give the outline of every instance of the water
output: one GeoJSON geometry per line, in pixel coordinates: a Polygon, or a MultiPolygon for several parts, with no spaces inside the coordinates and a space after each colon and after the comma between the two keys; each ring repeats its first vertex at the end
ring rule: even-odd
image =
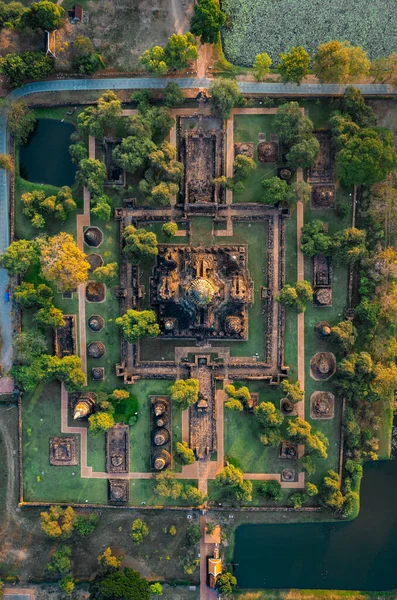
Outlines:
{"type": "Polygon", "coordinates": [[[50,119],[38,119],[34,133],[31,137],[27,145],[20,148],[20,174],[23,178],[35,183],[49,184],[60,187],[65,185],[70,186],[74,184],[76,172],[76,166],[72,163],[68,149],[70,144],[70,136],[75,130],[72,124],[50,119]]]}
{"type": "Polygon", "coordinates": [[[244,525],[237,529],[234,561],[239,564],[234,571],[240,588],[277,588],[384,590],[397,588],[397,460],[366,464],[361,487],[361,509],[358,518],[351,522],[266,525],[244,525]]]}

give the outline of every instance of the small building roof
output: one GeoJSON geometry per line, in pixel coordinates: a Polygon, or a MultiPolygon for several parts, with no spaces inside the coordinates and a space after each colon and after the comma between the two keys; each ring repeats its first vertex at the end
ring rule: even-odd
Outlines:
{"type": "Polygon", "coordinates": [[[213,575],[215,578],[222,574],[222,560],[219,558],[208,558],[208,573],[209,575],[213,575]]]}
{"type": "Polygon", "coordinates": [[[75,4],[74,4],[72,8],[68,12],[69,19],[81,21],[83,20],[83,9],[81,5],[75,4]]]}
{"type": "Polygon", "coordinates": [[[212,532],[213,533],[208,533],[206,529],[205,534],[205,538],[204,540],[206,544],[220,544],[221,538],[221,530],[220,526],[216,526],[212,532]]]}

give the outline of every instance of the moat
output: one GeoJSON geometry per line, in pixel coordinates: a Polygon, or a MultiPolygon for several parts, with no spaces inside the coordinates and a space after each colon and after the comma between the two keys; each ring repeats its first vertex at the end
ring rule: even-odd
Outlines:
{"type": "Polygon", "coordinates": [[[240,588],[275,588],[387,590],[397,588],[397,577],[395,567],[395,558],[397,551],[397,513],[395,507],[395,500],[397,492],[397,461],[393,460],[367,463],[364,468],[364,475],[361,486],[361,507],[359,516],[353,521],[343,522],[261,525],[244,525],[237,530],[234,560],[237,565],[235,572],[240,588]]]}

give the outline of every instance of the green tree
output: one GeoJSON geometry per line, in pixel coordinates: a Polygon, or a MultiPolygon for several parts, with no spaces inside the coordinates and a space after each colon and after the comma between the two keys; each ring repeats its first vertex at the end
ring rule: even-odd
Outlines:
{"type": "Polygon", "coordinates": [[[252,498],[252,484],[249,480],[245,480],[243,472],[239,469],[230,464],[228,466],[224,467],[222,471],[216,475],[215,482],[217,486],[221,489],[224,494],[232,495],[239,503],[251,502],[252,498]]]}
{"type": "Polygon", "coordinates": [[[190,31],[195,35],[201,37],[201,42],[204,43],[214,44],[218,41],[220,29],[224,24],[226,20],[226,14],[220,9],[220,4],[218,0],[198,0],[194,7],[194,13],[191,20],[190,27],[190,31]]]}
{"type": "Polygon", "coordinates": [[[53,70],[53,61],[42,52],[30,51],[21,54],[13,53],[8,54],[0,60],[0,69],[12,87],[20,86],[27,79],[39,79],[46,78],[53,70]]]}
{"type": "Polygon", "coordinates": [[[13,348],[14,364],[31,364],[34,359],[44,354],[47,350],[47,340],[41,333],[34,331],[35,332],[30,331],[26,332],[22,332],[13,336],[12,343],[13,348]]]}
{"type": "Polygon", "coordinates": [[[155,478],[156,480],[156,485],[154,491],[157,496],[175,499],[177,499],[182,495],[183,488],[181,483],[175,479],[175,474],[169,470],[158,473],[155,478]]]}
{"type": "Polygon", "coordinates": [[[294,508],[295,509],[300,509],[305,502],[307,501],[308,497],[309,496],[305,493],[301,492],[293,492],[288,498],[288,504],[294,508]]]}
{"type": "Polygon", "coordinates": [[[69,597],[72,595],[75,587],[75,583],[72,574],[66,574],[59,582],[59,586],[66,596],[69,597]]]}
{"type": "Polygon", "coordinates": [[[187,408],[189,406],[193,404],[198,401],[199,385],[199,381],[196,379],[188,379],[184,380],[180,379],[181,380],[176,380],[174,384],[170,387],[170,394],[172,401],[183,408],[187,408]]]}
{"type": "Polygon", "coordinates": [[[124,336],[129,342],[133,344],[138,342],[141,337],[158,337],[160,330],[155,312],[151,310],[145,310],[141,311],[130,309],[121,317],[118,317],[115,321],[117,325],[121,327],[124,336]]]}
{"type": "Polygon", "coordinates": [[[344,502],[343,494],[340,490],[340,479],[338,473],[332,470],[329,470],[323,480],[322,484],[320,488],[320,499],[325,506],[333,511],[338,512],[342,510],[344,502]]]}
{"type": "Polygon", "coordinates": [[[112,401],[116,403],[128,400],[130,396],[130,393],[126,390],[119,389],[115,389],[110,396],[112,401]]]}
{"type": "Polygon", "coordinates": [[[366,104],[364,99],[360,90],[354,87],[350,86],[345,89],[345,91],[341,101],[341,106],[343,114],[348,114],[352,120],[360,127],[372,127],[376,125],[376,117],[374,111],[370,106],[366,104]]]}
{"type": "Polygon", "coordinates": [[[112,201],[110,197],[104,194],[99,195],[101,196],[91,196],[91,214],[95,216],[99,219],[105,221],[109,221],[112,213],[112,201]]]}
{"type": "Polygon", "coordinates": [[[128,259],[129,260],[135,263],[141,259],[147,257],[153,257],[158,255],[158,245],[156,236],[153,232],[149,232],[144,229],[137,229],[132,225],[128,225],[123,232],[124,246],[124,252],[128,259]]]}
{"type": "Polygon", "coordinates": [[[263,199],[264,204],[271,204],[284,203],[289,196],[289,187],[286,181],[283,180],[276,176],[268,178],[265,177],[262,181],[262,186],[264,190],[263,199]]]}
{"type": "Polygon", "coordinates": [[[125,568],[122,570],[114,570],[110,572],[103,573],[99,573],[91,584],[89,589],[90,593],[90,600],[150,600],[150,591],[148,582],[137,572],[130,568],[125,568]]]}
{"type": "Polygon", "coordinates": [[[51,538],[59,538],[66,539],[70,537],[73,531],[76,518],[74,510],[70,506],[65,509],[59,506],[50,506],[48,511],[40,512],[41,528],[46,535],[51,538]]]}
{"type": "Polygon", "coordinates": [[[294,383],[291,382],[286,379],[281,381],[280,386],[283,392],[286,396],[290,402],[294,403],[294,404],[304,400],[304,390],[300,386],[300,382],[298,381],[294,383]]]}
{"type": "Polygon", "coordinates": [[[287,428],[288,433],[293,441],[299,444],[305,444],[307,453],[311,453],[322,458],[327,458],[327,448],[329,443],[326,437],[320,432],[312,432],[312,428],[309,423],[298,417],[290,419],[287,428]]]}
{"type": "Polygon", "coordinates": [[[282,425],[284,418],[281,413],[275,406],[272,402],[261,402],[255,409],[255,414],[260,424],[265,427],[270,427],[282,425]]]}
{"type": "Polygon", "coordinates": [[[130,136],[123,139],[120,145],[115,148],[113,152],[113,158],[116,164],[129,172],[133,173],[142,168],[146,162],[147,156],[157,148],[150,138],[142,138],[135,136],[130,136]]]}
{"type": "Polygon", "coordinates": [[[89,416],[88,420],[89,424],[89,430],[90,434],[94,437],[98,437],[101,433],[105,432],[113,427],[115,423],[113,415],[107,411],[101,411],[93,414],[89,416]]]}
{"type": "Polygon", "coordinates": [[[158,582],[157,583],[151,584],[150,587],[150,591],[152,595],[158,596],[162,596],[163,594],[163,589],[162,585],[158,582]]]}
{"type": "Polygon", "coordinates": [[[50,573],[57,573],[61,574],[70,571],[71,565],[70,557],[72,553],[70,546],[64,545],[62,544],[53,554],[47,568],[50,573]]]}
{"type": "Polygon", "coordinates": [[[238,154],[233,163],[233,167],[235,175],[238,180],[244,180],[250,177],[255,170],[256,169],[256,165],[255,161],[251,158],[242,154],[238,154]]]}
{"type": "Polygon", "coordinates": [[[166,222],[168,223],[164,223],[162,227],[162,231],[167,237],[171,237],[175,236],[178,230],[178,225],[174,222],[166,222]]]}
{"type": "Polygon", "coordinates": [[[336,156],[336,174],[346,186],[359,185],[371,185],[377,182],[384,180],[386,177],[396,165],[396,156],[393,150],[392,142],[393,137],[390,131],[379,128],[377,129],[363,129],[347,139],[339,151],[336,156]]]}
{"type": "Polygon", "coordinates": [[[163,93],[164,95],[164,103],[166,107],[172,108],[179,105],[184,103],[185,99],[184,94],[182,90],[176,82],[169,82],[165,88],[163,93]]]}
{"type": "Polygon", "coordinates": [[[155,75],[161,76],[166,74],[168,70],[168,66],[166,62],[166,58],[164,50],[161,46],[155,46],[145,51],[140,57],[140,61],[145,70],[155,75]]]}
{"type": "Polygon", "coordinates": [[[176,447],[176,453],[180,462],[185,465],[191,464],[195,462],[195,456],[193,450],[188,446],[187,442],[177,442],[176,447]]]}
{"type": "Polygon", "coordinates": [[[366,232],[353,227],[335,233],[332,239],[332,255],[336,262],[351,264],[364,257],[366,253],[366,232]]]}
{"type": "Polygon", "coordinates": [[[320,144],[315,136],[311,136],[293,145],[286,156],[287,166],[293,169],[302,168],[308,168],[313,164],[320,149],[320,144]]]}
{"type": "Polygon", "coordinates": [[[205,502],[206,496],[201,492],[199,490],[196,486],[189,485],[185,489],[182,495],[182,498],[190,503],[190,505],[196,506],[201,505],[205,502]]]}
{"type": "Polygon", "coordinates": [[[242,412],[244,408],[244,407],[241,401],[236,398],[231,398],[227,401],[226,401],[224,406],[228,409],[233,411],[242,412]]]}
{"type": "Polygon", "coordinates": [[[94,271],[94,275],[95,275],[98,281],[103,282],[110,283],[114,281],[118,276],[118,265],[117,261],[112,263],[109,263],[105,265],[97,267],[94,271]]]}
{"type": "Polygon", "coordinates": [[[95,73],[100,69],[106,67],[101,54],[95,51],[94,47],[90,39],[84,36],[77,36],[73,44],[73,52],[72,65],[75,70],[82,74],[90,75],[95,73]]]}
{"type": "Polygon", "coordinates": [[[71,156],[71,159],[73,163],[79,165],[81,161],[88,158],[88,151],[86,145],[82,142],[78,142],[69,146],[69,152],[71,156]]]}
{"type": "Polygon", "coordinates": [[[0,168],[1,168],[11,173],[15,172],[14,171],[14,163],[12,157],[8,154],[0,154],[0,168]]]}
{"type": "Polygon", "coordinates": [[[130,535],[134,543],[134,544],[138,545],[142,543],[145,537],[147,537],[149,533],[149,527],[145,522],[140,519],[133,520],[133,522],[131,527],[132,531],[130,535]]]}
{"type": "Polygon", "coordinates": [[[304,113],[297,102],[289,102],[282,105],[277,109],[277,113],[273,122],[282,142],[289,148],[296,144],[301,142],[312,134],[313,128],[313,123],[304,113]]]}
{"type": "Polygon", "coordinates": [[[312,301],[313,295],[313,291],[309,282],[304,280],[298,282],[293,286],[285,284],[276,298],[277,301],[284,306],[295,308],[299,312],[304,312],[308,303],[312,301]]]}
{"type": "Polygon", "coordinates": [[[99,195],[103,192],[103,186],[107,176],[106,165],[102,162],[96,159],[89,158],[87,159],[83,159],[80,163],[77,177],[80,184],[87,187],[92,194],[99,195]]]}
{"type": "Polygon", "coordinates": [[[305,489],[306,493],[309,497],[313,497],[317,495],[318,495],[319,492],[317,486],[314,484],[310,482],[306,482],[305,485],[305,489]]]}
{"type": "Polygon", "coordinates": [[[38,310],[34,317],[34,321],[39,325],[51,327],[56,328],[65,326],[64,316],[63,312],[50,303],[49,303],[44,306],[38,310]]]}
{"type": "Polygon", "coordinates": [[[86,517],[82,515],[78,516],[75,523],[75,528],[78,533],[83,537],[90,535],[94,532],[97,526],[99,518],[97,514],[91,513],[86,517]]]}
{"type": "Polygon", "coordinates": [[[28,270],[32,263],[36,262],[38,259],[37,245],[33,242],[28,240],[19,240],[11,243],[7,248],[0,256],[0,267],[7,269],[10,275],[18,275],[22,274],[28,270]]]}
{"type": "Polygon", "coordinates": [[[331,328],[331,339],[337,343],[340,348],[343,352],[349,352],[354,345],[355,341],[357,337],[357,331],[352,322],[353,321],[345,320],[339,323],[331,328]]]}
{"type": "Polygon", "coordinates": [[[313,71],[322,82],[333,83],[347,83],[351,78],[360,77],[366,77],[369,73],[370,63],[364,50],[360,47],[352,47],[349,42],[341,42],[337,40],[332,40],[319,46],[313,58],[312,65],[313,71]]]}
{"type": "Polygon", "coordinates": [[[18,101],[13,103],[8,111],[8,127],[10,132],[14,138],[16,144],[26,143],[30,135],[34,131],[36,120],[34,113],[26,105],[22,100],[18,101]]]}
{"type": "Polygon", "coordinates": [[[232,108],[241,102],[242,97],[238,85],[236,81],[229,79],[216,79],[211,83],[210,91],[212,102],[212,108],[215,115],[219,116],[223,119],[227,119],[230,115],[232,108]]]}
{"type": "Polygon", "coordinates": [[[259,484],[258,488],[258,492],[262,495],[271,500],[275,502],[280,502],[283,496],[280,482],[276,480],[269,480],[263,482],[259,484]]]}
{"type": "Polygon", "coordinates": [[[40,0],[40,1],[30,3],[30,11],[25,14],[25,22],[28,27],[41,29],[45,31],[52,31],[60,28],[65,11],[62,7],[48,0],[40,0]]]}
{"type": "Polygon", "coordinates": [[[217,580],[216,585],[218,591],[222,594],[230,594],[233,592],[233,588],[237,585],[237,579],[229,572],[225,572],[220,575],[217,580]]]}
{"type": "Polygon", "coordinates": [[[190,524],[187,530],[186,537],[187,542],[189,546],[194,546],[199,543],[202,537],[200,526],[197,524],[190,524]]]}
{"type": "Polygon", "coordinates": [[[281,79],[284,83],[292,82],[299,85],[309,72],[309,67],[310,57],[306,50],[301,46],[297,46],[295,47],[291,47],[290,51],[279,54],[280,59],[280,63],[278,66],[278,72],[280,73],[281,79]]]}
{"type": "Polygon", "coordinates": [[[308,454],[302,457],[299,461],[299,465],[300,469],[310,477],[315,473],[316,469],[316,464],[312,456],[308,454]]]}
{"type": "Polygon", "coordinates": [[[272,64],[272,60],[268,54],[266,52],[256,55],[253,65],[253,72],[254,76],[257,81],[263,81],[270,70],[272,64]]]}
{"type": "Polygon", "coordinates": [[[311,257],[319,253],[323,253],[328,256],[331,253],[332,245],[331,237],[325,231],[324,223],[321,220],[315,219],[305,224],[302,228],[302,233],[300,247],[301,252],[307,256],[311,257]]]}
{"type": "Polygon", "coordinates": [[[174,34],[169,37],[164,49],[165,61],[169,69],[175,69],[179,70],[187,68],[191,62],[197,59],[198,55],[197,46],[193,34],[189,32],[185,34],[174,34]]]}

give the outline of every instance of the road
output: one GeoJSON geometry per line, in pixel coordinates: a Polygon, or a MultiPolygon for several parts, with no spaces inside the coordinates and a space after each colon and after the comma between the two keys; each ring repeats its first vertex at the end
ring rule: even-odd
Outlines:
{"type": "MultiPolygon", "coordinates": [[[[11,92],[3,102],[0,112],[0,153],[7,153],[9,138],[6,125],[8,108],[15,101],[33,94],[43,92],[50,92],[96,90],[119,89],[163,89],[169,81],[177,82],[181,88],[208,88],[212,80],[208,78],[196,78],[192,77],[176,78],[144,78],[69,79],[37,82],[30,83],[11,92]]],[[[295,96],[329,96],[342,94],[347,86],[335,84],[303,84],[299,86],[292,84],[249,82],[239,82],[240,91],[244,94],[253,94],[295,96]]],[[[5,373],[10,369],[12,360],[11,343],[11,303],[4,303],[4,296],[7,285],[7,273],[0,268],[0,332],[2,344],[1,349],[0,362],[5,373]]],[[[0,169],[0,254],[9,244],[9,192],[8,177],[3,169],[0,169]]],[[[397,89],[385,84],[354,84],[366,96],[390,96],[397,95],[397,89]]]]}

